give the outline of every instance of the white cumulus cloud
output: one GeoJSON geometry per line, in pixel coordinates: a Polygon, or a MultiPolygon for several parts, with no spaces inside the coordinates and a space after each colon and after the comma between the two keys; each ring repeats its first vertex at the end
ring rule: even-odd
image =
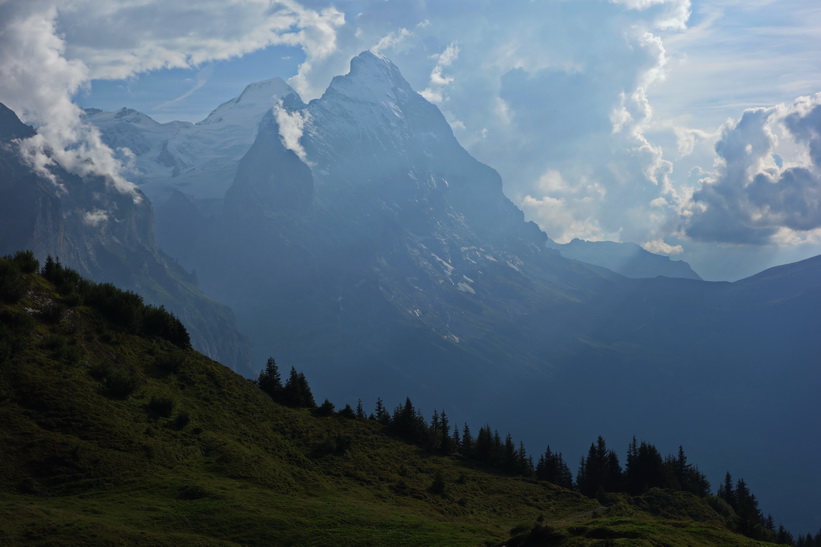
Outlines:
{"type": "Polygon", "coordinates": [[[307,111],[289,111],[284,107],[281,99],[273,108],[273,112],[278,125],[280,137],[284,146],[295,153],[303,162],[309,163],[306,152],[301,144],[300,140],[303,134],[305,125],[311,117],[307,111]]]}
{"type": "Polygon", "coordinates": [[[705,241],[761,245],[776,242],[794,244],[807,241],[797,234],[812,232],[821,228],[821,93],[810,97],[800,97],[794,104],[746,110],[738,120],[726,123],[714,147],[720,161],[715,171],[703,179],[701,185],[684,207],[684,230],[690,238],[705,241]]]}

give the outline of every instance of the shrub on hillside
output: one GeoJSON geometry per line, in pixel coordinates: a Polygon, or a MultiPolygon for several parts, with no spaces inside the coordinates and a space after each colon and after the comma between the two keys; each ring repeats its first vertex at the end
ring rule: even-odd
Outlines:
{"type": "Polygon", "coordinates": [[[103,392],[110,397],[121,399],[126,399],[135,391],[139,384],[138,379],[129,372],[108,362],[95,364],[88,372],[103,385],[103,392]]]}
{"type": "Polygon", "coordinates": [[[187,412],[181,411],[177,416],[174,421],[174,427],[180,430],[185,428],[190,422],[190,417],[187,412]]]}
{"type": "Polygon", "coordinates": [[[148,404],[148,408],[151,413],[157,416],[166,417],[170,417],[173,411],[175,404],[173,399],[165,397],[152,397],[148,404]]]}
{"type": "Polygon", "coordinates": [[[0,300],[9,303],[16,303],[24,296],[27,289],[27,283],[24,275],[19,266],[15,263],[7,259],[0,260],[0,300]]]}
{"type": "Polygon", "coordinates": [[[22,273],[27,274],[32,274],[39,270],[39,263],[31,250],[23,250],[15,253],[11,260],[16,263],[22,273]]]}
{"type": "Polygon", "coordinates": [[[156,361],[157,367],[166,372],[171,373],[176,373],[180,371],[187,361],[188,357],[187,353],[183,350],[174,350],[159,356],[156,361]]]}

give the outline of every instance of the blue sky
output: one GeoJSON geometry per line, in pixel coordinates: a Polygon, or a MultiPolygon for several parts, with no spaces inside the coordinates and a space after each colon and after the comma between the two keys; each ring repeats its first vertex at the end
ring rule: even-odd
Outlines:
{"type": "Polygon", "coordinates": [[[116,168],[78,119],[76,105],[111,110],[128,105],[161,120],[200,120],[219,104],[239,94],[247,83],[278,76],[287,80],[307,101],[320,95],[334,75],[346,73],[350,58],[371,47],[393,60],[414,88],[441,108],[461,142],[473,155],[501,172],[507,195],[554,239],[563,242],[575,237],[637,242],[652,251],[687,260],[707,279],[737,279],[773,265],[821,254],[821,95],[821,3],[805,0],[544,0],[478,1],[368,0],[346,1],[203,0],[192,6],[153,0],[1,0],[0,99],[38,127],[46,141],[75,155],[85,149],[101,170],[116,168]]]}

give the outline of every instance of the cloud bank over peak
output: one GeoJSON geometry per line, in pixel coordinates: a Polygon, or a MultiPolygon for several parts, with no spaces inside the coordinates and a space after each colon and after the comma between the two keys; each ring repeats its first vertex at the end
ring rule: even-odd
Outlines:
{"type": "Polygon", "coordinates": [[[702,184],[685,206],[684,229],[688,236],[697,240],[727,243],[762,245],[777,242],[796,242],[820,237],[821,223],[821,93],[810,97],[801,97],[791,106],[782,105],[745,111],[739,120],[726,123],[714,148],[720,160],[715,172],[703,179],[702,184]]]}

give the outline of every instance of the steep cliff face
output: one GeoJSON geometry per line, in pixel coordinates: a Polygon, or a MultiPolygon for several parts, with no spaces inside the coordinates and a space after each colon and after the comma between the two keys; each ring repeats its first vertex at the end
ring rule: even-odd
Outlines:
{"type": "Polygon", "coordinates": [[[232,311],[209,298],[195,287],[193,277],[159,250],[154,240],[154,218],[150,202],[138,191],[130,193],[117,190],[103,176],[78,177],[55,163],[38,172],[21,157],[18,140],[34,136],[34,130],[22,123],[12,111],[0,104],[0,253],[5,254],[22,249],[31,249],[42,259],[49,255],[59,258],[63,263],[96,280],[110,282],[141,294],[148,303],[165,306],[181,318],[190,331],[194,345],[206,354],[246,373],[250,364],[250,347],[248,341],[237,331],[232,311]]]}
{"type": "Polygon", "coordinates": [[[224,201],[225,218],[230,222],[241,222],[251,217],[264,218],[282,215],[293,216],[306,216],[311,213],[313,205],[313,177],[310,169],[295,153],[284,147],[274,115],[270,111],[260,123],[256,139],[248,151],[238,163],[236,176],[232,185],[226,193],[224,201]]]}

